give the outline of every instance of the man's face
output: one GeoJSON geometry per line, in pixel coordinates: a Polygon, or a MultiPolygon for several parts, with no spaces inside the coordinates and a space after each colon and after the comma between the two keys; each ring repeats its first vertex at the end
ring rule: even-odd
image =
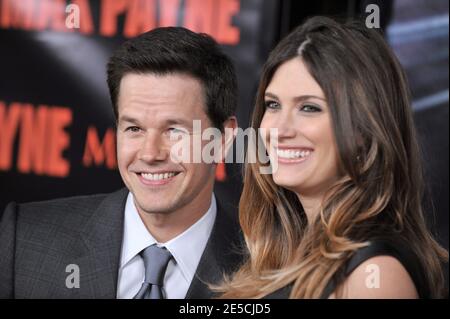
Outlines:
{"type": "Polygon", "coordinates": [[[209,203],[214,182],[215,168],[214,164],[196,163],[179,163],[171,160],[170,151],[172,146],[177,142],[173,140],[174,135],[184,135],[191,140],[194,136],[193,125],[193,120],[201,120],[202,130],[211,127],[211,123],[205,112],[205,97],[201,83],[191,76],[177,73],[164,75],[144,74],[126,74],[121,81],[118,102],[118,120],[117,141],[118,163],[120,173],[125,184],[134,196],[136,206],[141,214],[169,214],[183,209],[193,210],[204,206],[205,202],[209,203]]]}

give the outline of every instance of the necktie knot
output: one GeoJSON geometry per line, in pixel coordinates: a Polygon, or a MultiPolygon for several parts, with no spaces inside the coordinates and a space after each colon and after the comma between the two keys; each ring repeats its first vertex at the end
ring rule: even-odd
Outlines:
{"type": "Polygon", "coordinates": [[[151,245],[142,251],[141,255],[144,261],[145,269],[145,278],[144,282],[154,285],[163,286],[164,278],[167,267],[169,262],[172,257],[171,253],[167,249],[163,247],[159,247],[155,245],[151,245]]]}
{"type": "Polygon", "coordinates": [[[144,261],[145,269],[145,278],[141,288],[134,298],[137,299],[163,299],[164,297],[163,289],[164,277],[168,264],[172,257],[171,253],[165,247],[159,247],[155,245],[151,245],[142,251],[140,254],[144,261]]]}

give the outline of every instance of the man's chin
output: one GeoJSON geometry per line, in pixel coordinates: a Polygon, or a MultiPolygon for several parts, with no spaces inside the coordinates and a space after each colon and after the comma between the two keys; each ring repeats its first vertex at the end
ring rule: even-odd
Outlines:
{"type": "Polygon", "coordinates": [[[142,210],[142,213],[146,215],[166,215],[170,214],[173,210],[166,208],[160,207],[162,208],[154,208],[142,210]]]}
{"type": "Polygon", "coordinates": [[[149,214],[168,214],[172,212],[176,209],[176,207],[175,203],[164,203],[153,201],[149,201],[148,198],[144,201],[146,202],[141,201],[141,202],[138,201],[139,210],[144,213],[149,214]]]}

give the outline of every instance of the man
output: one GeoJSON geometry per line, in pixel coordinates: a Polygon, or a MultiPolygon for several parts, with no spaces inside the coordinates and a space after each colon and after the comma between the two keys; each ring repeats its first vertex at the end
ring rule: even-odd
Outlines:
{"type": "MultiPolygon", "coordinates": [[[[220,282],[224,273],[232,272],[241,261],[239,252],[240,232],[233,210],[216,201],[213,191],[216,163],[185,161],[178,161],[172,150],[181,137],[193,142],[205,129],[220,128],[221,155],[232,145],[234,135],[225,134],[225,128],[236,128],[236,79],[231,62],[220,50],[212,38],[181,28],[159,28],[126,42],[113,56],[108,63],[108,84],[117,122],[117,153],[119,170],[126,187],[112,194],[77,197],[19,205],[11,202],[6,209],[0,228],[0,298],[208,298],[214,295],[207,284],[220,282]],[[201,131],[195,130],[194,119],[201,122],[201,131]]],[[[190,143],[188,151],[195,152],[194,143],[190,143]]]]}

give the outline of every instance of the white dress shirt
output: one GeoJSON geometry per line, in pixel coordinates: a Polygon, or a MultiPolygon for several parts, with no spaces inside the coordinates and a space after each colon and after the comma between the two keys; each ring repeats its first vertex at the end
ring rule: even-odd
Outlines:
{"type": "Polygon", "coordinates": [[[210,235],[213,227],[217,212],[216,200],[214,194],[212,194],[211,204],[208,210],[200,219],[181,234],[165,243],[158,243],[147,229],[139,215],[134,203],[133,196],[130,192],[127,198],[125,209],[124,224],[124,231],[118,280],[117,298],[124,299],[129,299],[134,297],[140,289],[144,280],[145,274],[145,269],[143,260],[139,253],[144,249],[151,245],[156,244],[161,247],[165,247],[171,253],[173,257],[169,263],[167,269],[164,279],[164,288],[166,299],[180,299],[185,298],[210,235]]]}

